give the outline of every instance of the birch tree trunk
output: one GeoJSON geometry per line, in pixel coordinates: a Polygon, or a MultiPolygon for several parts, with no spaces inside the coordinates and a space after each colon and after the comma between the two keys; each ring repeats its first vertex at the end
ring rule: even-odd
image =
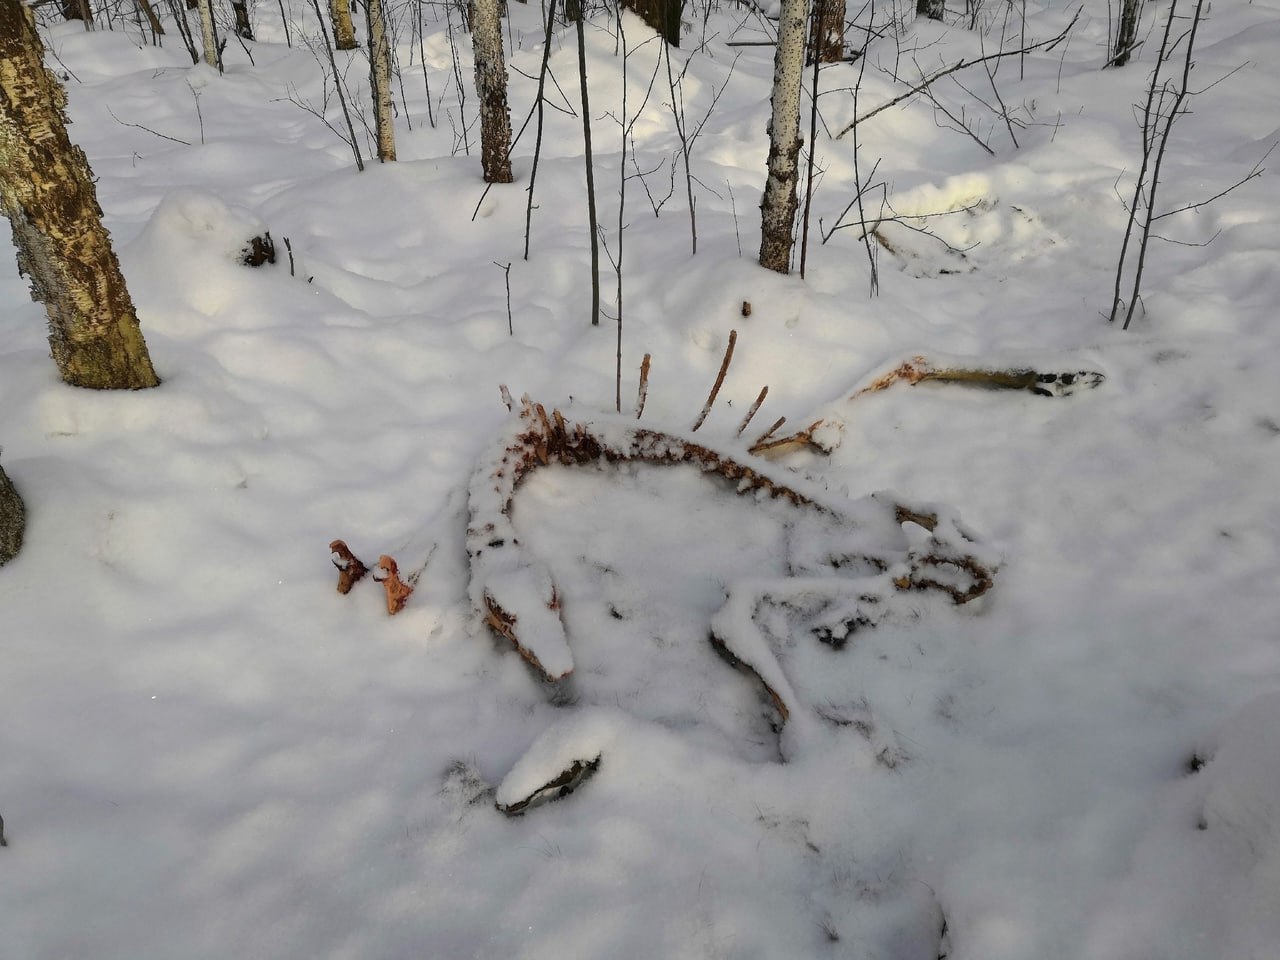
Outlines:
{"type": "Polygon", "coordinates": [[[355,49],[358,45],[355,37],[354,28],[351,16],[349,0],[330,0],[329,4],[334,34],[336,49],[343,50],[355,49]]]}
{"type": "Polygon", "coordinates": [[[65,91],[43,64],[43,48],[30,10],[19,0],[0,0],[0,207],[10,221],[20,270],[31,278],[33,299],[46,304],[51,352],[65,383],[89,388],[135,389],[159,385],[133,306],[102,220],[90,169],[82,151],[71,144],[65,128],[65,91]]]}
{"type": "Polygon", "coordinates": [[[513,178],[509,155],[511,147],[511,130],[507,94],[507,74],[504,58],[498,0],[470,0],[470,15],[474,56],[476,89],[480,104],[483,179],[490,183],[511,183],[513,178]]]}
{"type": "Polygon", "coordinates": [[[797,203],[798,158],[802,142],[799,131],[800,98],[803,75],[807,0],[782,0],[771,102],[770,143],[767,180],[761,205],[762,229],[759,263],[763,266],[781,273],[788,273],[794,240],[794,225],[797,203]]]}
{"type": "Polygon", "coordinates": [[[391,83],[391,56],[382,4],[382,0],[365,0],[369,41],[371,81],[375,111],[375,123],[378,157],[381,162],[391,162],[396,160],[391,83]]]}
{"type": "Polygon", "coordinates": [[[214,68],[218,68],[218,46],[216,32],[211,4],[211,0],[198,0],[197,6],[199,13],[203,42],[203,50],[205,63],[214,68]]]}

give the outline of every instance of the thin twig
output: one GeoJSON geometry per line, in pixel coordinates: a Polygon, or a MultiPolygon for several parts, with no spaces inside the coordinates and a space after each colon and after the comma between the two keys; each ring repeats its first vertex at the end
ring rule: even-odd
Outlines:
{"type": "Polygon", "coordinates": [[[969,67],[1039,49],[1050,49],[1067,36],[1080,17],[1080,9],[1064,29],[1054,37],[1028,45],[1020,50],[1008,51],[1001,51],[969,60],[962,59],[953,65],[943,68],[926,77],[920,82],[902,94],[880,105],[852,121],[836,135],[835,139],[841,139],[859,124],[884,111],[914,96],[924,90],[937,80],[943,77],[969,67]]]}
{"type": "Polygon", "coordinates": [[[163,139],[183,145],[193,145],[188,141],[166,135],[145,126],[120,120],[114,113],[108,105],[106,110],[116,121],[122,125],[139,129],[152,134],[163,139]]]}

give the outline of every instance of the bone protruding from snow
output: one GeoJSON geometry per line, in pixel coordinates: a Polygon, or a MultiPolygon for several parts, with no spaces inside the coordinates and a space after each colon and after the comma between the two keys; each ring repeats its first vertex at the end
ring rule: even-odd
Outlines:
{"type": "Polygon", "coordinates": [[[494,802],[499,810],[510,815],[517,815],[534,806],[566,796],[600,768],[603,757],[614,749],[623,731],[626,719],[612,710],[582,710],[564,722],[558,723],[538,737],[512,768],[497,789],[494,802]]]}
{"type": "Polygon", "coordinates": [[[405,583],[400,579],[398,566],[395,560],[386,554],[379,557],[377,569],[374,574],[374,579],[382,584],[385,592],[388,615],[394,615],[402,610],[413,591],[413,587],[405,583]]]}
{"type": "Polygon", "coordinates": [[[351,590],[352,586],[368,573],[368,569],[350,550],[344,541],[339,538],[330,543],[331,559],[333,565],[339,570],[339,577],[337,587],[338,592],[346,594],[351,590]]]}
{"type": "Polygon", "coordinates": [[[989,366],[972,364],[971,360],[930,359],[919,354],[871,377],[870,381],[853,393],[851,399],[868,393],[881,391],[898,383],[913,385],[925,382],[932,382],[999,390],[1024,390],[1040,396],[1058,397],[1069,396],[1081,389],[1093,389],[1105,381],[1105,375],[1096,371],[1083,370],[1060,372],[1046,371],[1018,363],[989,366]]]}

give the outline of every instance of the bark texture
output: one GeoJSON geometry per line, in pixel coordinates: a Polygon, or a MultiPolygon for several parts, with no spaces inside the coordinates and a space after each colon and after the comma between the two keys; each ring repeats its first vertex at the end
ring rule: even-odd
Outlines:
{"type": "Polygon", "coordinates": [[[336,49],[343,50],[355,49],[358,45],[355,37],[354,26],[351,17],[349,0],[330,0],[330,12],[333,23],[335,44],[336,49]]]}
{"type": "Polygon", "coordinates": [[[1139,13],[1139,0],[1122,0],[1120,20],[1112,62],[1116,67],[1127,65],[1136,41],[1139,13]]]}
{"type": "Polygon", "coordinates": [[[782,0],[771,103],[770,140],[767,177],[762,203],[762,229],[759,261],[762,266],[781,273],[788,273],[794,240],[794,224],[797,206],[798,157],[802,142],[799,131],[801,89],[803,77],[807,0],[782,0]]]}
{"type": "Polygon", "coordinates": [[[0,469],[0,566],[4,565],[18,553],[22,545],[25,526],[25,509],[23,501],[1,466],[0,469]]]}
{"type": "Polygon", "coordinates": [[[844,22],[846,14],[846,0],[815,0],[811,21],[811,27],[809,45],[809,62],[816,60],[821,63],[837,63],[842,61],[844,56],[844,22]]]}
{"type": "Polygon", "coordinates": [[[491,183],[511,183],[513,178],[509,155],[511,147],[511,129],[507,93],[507,81],[498,0],[471,0],[470,4],[476,88],[480,104],[482,159],[484,180],[491,183]]]}
{"type": "Polygon", "coordinates": [[[87,159],[70,141],[66,129],[64,90],[43,64],[43,48],[30,10],[19,0],[0,0],[0,205],[11,224],[20,270],[31,278],[33,298],[45,304],[49,322],[51,352],[65,382],[79,387],[133,389],[156,386],[160,381],[154,372],[133,306],[101,216],[87,159]]]}
{"type": "Polygon", "coordinates": [[[247,0],[232,0],[232,6],[236,32],[240,38],[253,41],[254,37],[248,11],[247,0]]]}
{"type": "Polygon", "coordinates": [[[198,0],[197,5],[201,26],[203,45],[203,53],[206,64],[216,69],[219,61],[217,39],[211,4],[211,0],[198,0]]]}
{"type": "Polygon", "coordinates": [[[942,21],[945,10],[945,0],[917,0],[916,9],[917,16],[942,21]]]}
{"type": "Polygon", "coordinates": [[[396,160],[391,83],[391,53],[387,35],[382,0],[365,0],[369,41],[371,80],[375,111],[375,123],[378,155],[380,162],[391,162],[396,160]]]}
{"type": "Polygon", "coordinates": [[[635,13],[649,26],[659,33],[669,45],[679,48],[680,43],[680,29],[683,0],[623,0],[622,5],[635,13]]]}
{"type": "Polygon", "coordinates": [[[160,36],[165,34],[164,28],[157,16],[151,3],[147,0],[136,0],[137,5],[146,17],[153,35],[160,36]]]}

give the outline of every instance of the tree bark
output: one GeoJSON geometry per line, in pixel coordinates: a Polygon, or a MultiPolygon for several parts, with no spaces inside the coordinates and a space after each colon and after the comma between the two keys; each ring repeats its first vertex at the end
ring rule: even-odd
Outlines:
{"type": "Polygon", "coordinates": [[[135,389],[159,385],[133,306],[101,216],[86,155],[70,142],[65,126],[65,91],[43,64],[43,49],[31,11],[19,0],[0,0],[0,206],[10,221],[21,271],[31,278],[33,299],[44,303],[49,320],[51,353],[66,383],[89,388],[135,389]]]}
{"type": "Polygon", "coordinates": [[[1139,0],[1122,0],[1121,13],[1112,63],[1118,67],[1126,65],[1129,60],[1136,40],[1139,15],[1139,0]]]}
{"type": "Polygon", "coordinates": [[[917,0],[916,11],[918,17],[924,17],[935,20],[942,21],[945,10],[945,0],[917,0]]]}
{"type": "Polygon", "coordinates": [[[341,50],[355,49],[358,45],[355,37],[354,28],[351,16],[349,0],[330,0],[329,4],[333,27],[335,43],[335,48],[341,50]]]}
{"type": "Polygon", "coordinates": [[[216,69],[219,65],[218,45],[216,31],[211,4],[211,0],[198,0],[197,5],[200,21],[202,34],[204,59],[207,65],[216,69]]]}
{"type": "Polygon", "coordinates": [[[391,83],[391,55],[386,29],[382,0],[365,0],[366,16],[369,38],[371,81],[375,111],[375,123],[378,157],[381,162],[392,162],[396,160],[391,83]]]}
{"type": "Polygon", "coordinates": [[[649,26],[660,34],[669,45],[679,48],[680,44],[681,13],[684,5],[683,0],[622,0],[623,7],[632,10],[649,26]]]}
{"type": "Polygon", "coordinates": [[[21,548],[25,529],[25,507],[21,497],[1,466],[0,469],[0,567],[17,555],[21,548]]]}
{"type": "Polygon", "coordinates": [[[842,61],[844,56],[844,22],[846,14],[846,0],[815,0],[811,21],[811,27],[809,45],[809,63],[813,63],[815,59],[820,63],[837,63],[842,61]]]}
{"type": "Polygon", "coordinates": [[[476,88],[480,104],[483,177],[487,183],[511,183],[513,178],[509,155],[511,147],[511,131],[507,92],[507,80],[497,0],[471,0],[470,5],[476,88]]]}
{"type": "Polygon", "coordinates": [[[136,0],[138,6],[142,11],[146,17],[153,35],[160,36],[164,35],[165,31],[152,6],[149,0],[136,0]]]}
{"type": "Polygon", "coordinates": [[[762,266],[781,273],[788,273],[794,240],[794,225],[797,203],[798,158],[802,142],[799,134],[800,96],[803,77],[805,29],[807,14],[807,0],[782,0],[775,60],[767,178],[762,203],[762,231],[759,261],[762,266]]]}
{"type": "Polygon", "coordinates": [[[248,13],[247,0],[232,0],[232,7],[237,35],[241,38],[247,40],[253,40],[254,36],[248,13]]]}

